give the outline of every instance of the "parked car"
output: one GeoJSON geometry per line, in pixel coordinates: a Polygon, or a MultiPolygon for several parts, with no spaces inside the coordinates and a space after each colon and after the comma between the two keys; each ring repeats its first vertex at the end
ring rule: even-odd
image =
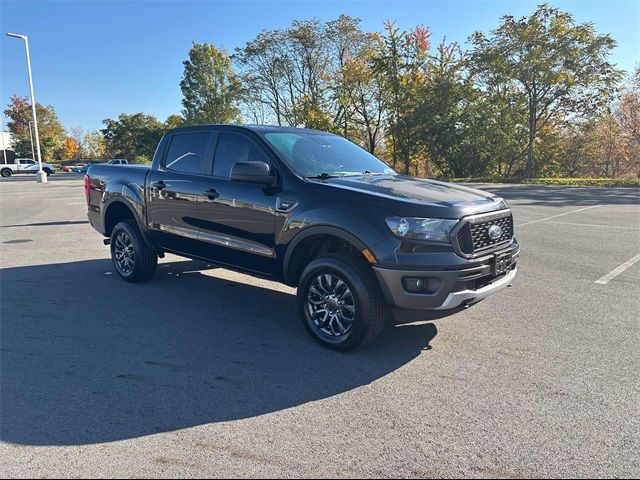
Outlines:
{"type": "Polygon", "coordinates": [[[91,165],[93,165],[93,163],[86,163],[86,164],[79,166],[73,167],[71,170],[72,172],[77,173],[86,173],[91,165]]]}
{"type": "Polygon", "coordinates": [[[330,348],[344,351],[372,342],[381,334],[390,309],[448,309],[473,304],[509,286],[516,276],[519,245],[515,238],[512,213],[504,200],[490,193],[443,182],[400,176],[381,161],[341,136],[313,130],[263,126],[215,126],[179,127],[162,136],[151,166],[92,166],[84,180],[90,224],[107,239],[116,273],[127,282],[142,282],[153,276],[158,258],[168,252],[190,258],[198,258],[297,287],[297,307],[304,326],[315,340],[330,348]]]}
{"type": "Polygon", "coordinates": [[[70,164],[62,166],[62,171],[65,172],[71,172],[76,168],[81,167],[86,165],[86,163],[80,162],[75,162],[70,164]]]}
{"type": "Polygon", "coordinates": [[[114,165],[125,165],[129,164],[128,160],[127,159],[119,158],[117,159],[112,159],[104,163],[114,165]]]}
{"type": "MultiPolygon", "coordinates": [[[[16,158],[13,164],[0,164],[0,175],[3,177],[9,177],[13,174],[36,174],[39,170],[38,162],[32,159],[24,158],[16,158]]],[[[42,162],[42,168],[48,177],[54,172],[54,168],[51,164],[42,162]]]]}

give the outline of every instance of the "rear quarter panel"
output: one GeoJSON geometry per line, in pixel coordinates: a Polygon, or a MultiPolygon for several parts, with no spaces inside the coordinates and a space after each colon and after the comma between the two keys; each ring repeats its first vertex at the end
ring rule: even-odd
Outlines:
{"type": "Polygon", "coordinates": [[[145,217],[144,199],[145,181],[150,168],[146,166],[94,165],[89,168],[87,172],[90,179],[88,215],[91,224],[96,230],[105,236],[105,214],[110,205],[114,202],[122,202],[131,209],[141,230],[145,232],[145,217]]]}

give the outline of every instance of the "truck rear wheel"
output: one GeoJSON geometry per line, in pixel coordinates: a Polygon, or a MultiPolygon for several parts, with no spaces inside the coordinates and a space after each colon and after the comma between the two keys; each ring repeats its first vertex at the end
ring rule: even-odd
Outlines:
{"type": "Polygon", "coordinates": [[[110,243],[112,260],[117,273],[120,277],[129,282],[141,282],[149,279],[154,273],[157,265],[158,257],[155,251],[148,247],[139,231],[138,227],[134,220],[125,220],[117,224],[112,230],[110,243]]]}
{"type": "Polygon", "coordinates": [[[314,259],[302,273],[297,292],[298,308],[305,327],[314,339],[324,346],[339,351],[347,351],[373,342],[379,337],[385,326],[388,310],[385,304],[374,274],[369,265],[363,260],[353,255],[342,253],[334,253],[314,259]]]}
{"type": "Polygon", "coordinates": [[[0,173],[1,176],[6,178],[11,176],[12,174],[12,170],[8,168],[4,168],[6,169],[2,169],[0,173]]]}

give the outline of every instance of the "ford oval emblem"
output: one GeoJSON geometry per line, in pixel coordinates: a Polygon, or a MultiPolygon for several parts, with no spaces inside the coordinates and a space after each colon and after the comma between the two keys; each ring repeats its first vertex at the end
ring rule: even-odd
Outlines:
{"type": "Polygon", "coordinates": [[[492,225],[492,226],[488,228],[487,233],[488,237],[493,240],[497,240],[501,237],[503,233],[503,229],[498,225],[492,225]]]}

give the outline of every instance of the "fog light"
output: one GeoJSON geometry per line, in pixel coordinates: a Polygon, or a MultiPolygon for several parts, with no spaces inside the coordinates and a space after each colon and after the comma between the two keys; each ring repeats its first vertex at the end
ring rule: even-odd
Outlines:
{"type": "Polygon", "coordinates": [[[410,292],[420,292],[426,290],[428,283],[427,278],[404,277],[403,280],[403,285],[405,289],[410,292]]]}

